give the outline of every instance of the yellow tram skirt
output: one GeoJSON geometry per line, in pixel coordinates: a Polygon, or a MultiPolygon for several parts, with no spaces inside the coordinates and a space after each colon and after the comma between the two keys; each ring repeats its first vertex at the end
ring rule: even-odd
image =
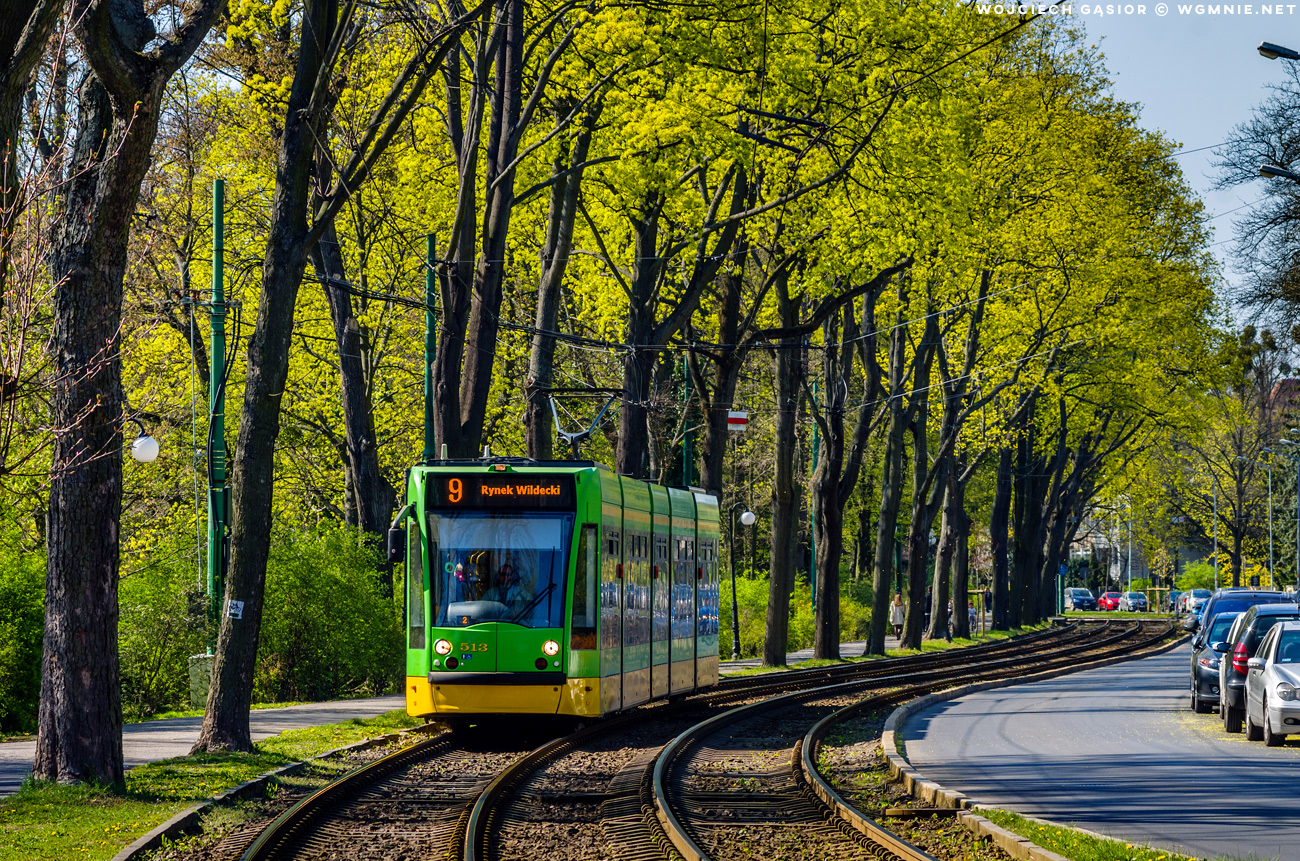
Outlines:
{"type": "Polygon", "coordinates": [[[425,677],[407,676],[405,687],[407,710],[412,716],[429,716],[439,714],[563,714],[585,716],[599,715],[599,679],[569,679],[562,685],[431,685],[425,677]]]}

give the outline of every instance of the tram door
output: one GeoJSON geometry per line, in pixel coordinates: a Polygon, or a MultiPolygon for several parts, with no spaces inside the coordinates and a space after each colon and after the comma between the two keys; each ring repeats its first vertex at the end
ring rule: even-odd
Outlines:
{"type": "Polygon", "coordinates": [[[656,698],[666,697],[669,693],[670,617],[671,570],[669,556],[669,536],[661,531],[656,531],[653,536],[653,560],[651,586],[651,600],[652,610],[651,629],[652,696],[656,698]]]}
{"type": "Polygon", "coordinates": [[[665,698],[670,694],[671,632],[673,581],[671,542],[672,513],[668,489],[658,485],[651,485],[652,532],[651,569],[651,654],[652,697],[665,698]]]}
{"type": "Polygon", "coordinates": [[[607,528],[603,536],[600,599],[600,636],[601,712],[606,713],[620,710],[623,706],[622,683],[622,600],[621,531],[607,528]]]}

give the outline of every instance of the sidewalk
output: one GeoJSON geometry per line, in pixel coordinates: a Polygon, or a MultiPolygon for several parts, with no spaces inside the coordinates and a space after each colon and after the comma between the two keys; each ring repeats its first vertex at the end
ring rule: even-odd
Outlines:
{"type": "MultiPolygon", "coordinates": [[[[356,718],[371,718],[406,706],[403,694],[376,698],[307,704],[277,709],[258,709],[250,712],[250,728],[252,739],[258,741],[289,729],[336,723],[356,718]]],[[[197,738],[203,717],[189,717],[123,725],[124,766],[128,769],[149,762],[188,754],[197,738]]],[[[37,743],[33,740],[0,743],[0,797],[18,791],[24,777],[31,771],[37,743]]]]}

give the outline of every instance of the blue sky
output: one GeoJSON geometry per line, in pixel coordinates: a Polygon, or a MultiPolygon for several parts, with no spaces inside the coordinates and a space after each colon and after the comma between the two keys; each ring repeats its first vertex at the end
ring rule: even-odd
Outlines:
{"type": "MultiPolygon", "coordinates": [[[[1095,10],[1099,4],[1073,3],[1073,20],[1084,23],[1091,41],[1101,46],[1119,99],[1139,103],[1144,127],[1161,129],[1188,152],[1226,142],[1233,127],[1249,118],[1253,108],[1268,95],[1267,85],[1283,80],[1286,60],[1266,60],[1255,50],[1262,40],[1300,49],[1300,5],[1283,5],[1281,15],[1211,14],[1207,3],[1199,15],[1195,5],[1170,0],[1165,16],[1155,14],[1156,2],[1144,0],[1146,14],[1137,14],[1137,4],[1128,7],[1134,14],[1105,15],[1083,14],[1085,6],[1095,10]]],[[[1213,152],[1204,150],[1179,156],[1178,160],[1191,186],[1203,196],[1215,230],[1213,250],[1224,264],[1224,273],[1230,282],[1237,280],[1226,257],[1232,235],[1232,210],[1258,200],[1264,180],[1222,192],[1211,192],[1213,152]]],[[[1250,8],[1257,14],[1262,4],[1253,3],[1250,8]]],[[[1232,4],[1242,12],[1247,4],[1232,4]]]]}

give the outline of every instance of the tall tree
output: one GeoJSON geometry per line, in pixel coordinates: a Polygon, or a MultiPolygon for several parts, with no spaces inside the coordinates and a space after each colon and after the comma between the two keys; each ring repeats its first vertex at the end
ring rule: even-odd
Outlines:
{"type": "Polygon", "coordinates": [[[46,614],[41,701],[34,777],[47,780],[119,783],[123,780],[120,691],[118,686],[117,595],[123,411],[120,328],[129,234],[158,126],[165,85],[199,45],[224,7],[223,0],[193,2],[172,33],[158,35],[140,0],[79,0],[69,6],[89,70],[78,89],[77,124],[69,174],[52,242],[49,269],[56,284],[52,349],[55,358],[55,379],[50,400],[55,437],[47,533],[46,614]]]}
{"type": "Polygon", "coordinates": [[[458,37],[486,7],[486,3],[441,26],[417,19],[416,45],[373,110],[360,138],[355,140],[329,183],[316,165],[319,143],[328,140],[329,111],[337,97],[335,74],[346,47],[359,44],[357,30],[364,24],[353,1],[340,11],[338,0],[307,0],[300,19],[298,56],[276,157],[276,177],[256,324],[249,342],[245,390],[231,480],[233,505],[226,599],[242,602],[241,612],[222,615],[206,713],[194,751],[249,750],[252,745],[248,723],[272,529],[274,451],[280,428],[281,400],[286,382],[297,295],[310,254],[352,193],[364,183],[447,56],[458,45],[458,37]]]}

